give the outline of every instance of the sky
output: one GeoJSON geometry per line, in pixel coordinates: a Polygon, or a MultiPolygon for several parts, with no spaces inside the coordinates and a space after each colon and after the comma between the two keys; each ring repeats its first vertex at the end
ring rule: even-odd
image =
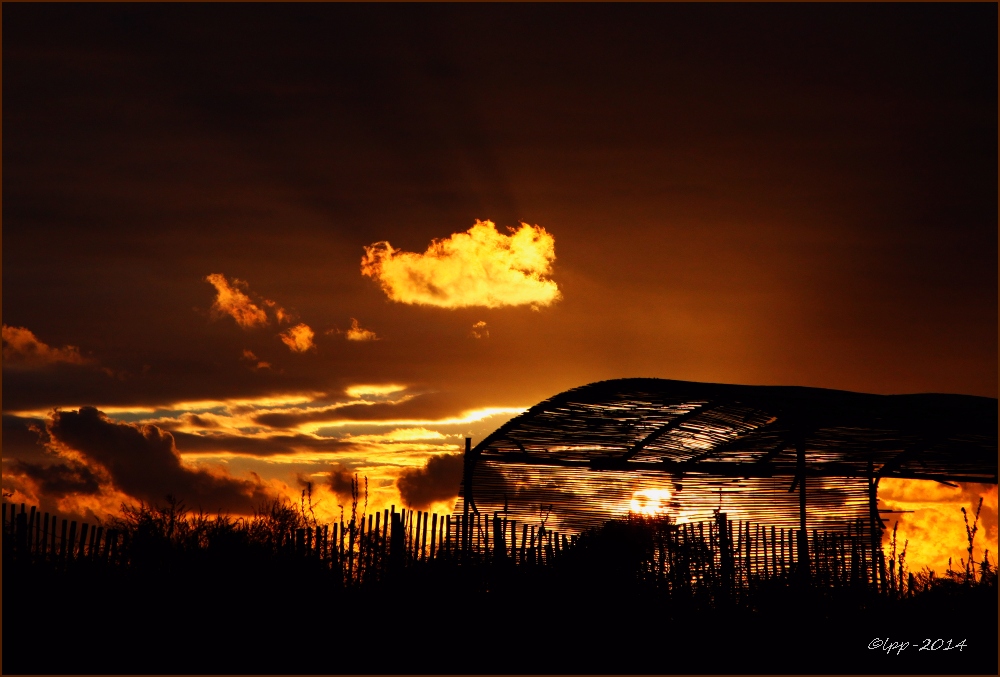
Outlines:
{"type": "MultiPolygon", "coordinates": [[[[191,507],[242,515],[268,500],[297,497],[309,485],[324,516],[349,507],[351,477],[368,478],[369,503],[448,512],[456,496],[465,436],[476,442],[523,409],[569,388],[612,377],[656,377],[720,383],[800,385],[885,394],[935,392],[997,397],[997,9],[995,4],[874,5],[564,4],[539,5],[7,4],[3,12],[3,487],[6,498],[94,519],[130,503],[178,495],[191,507]]],[[[885,501],[925,507],[904,517],[915,534],[951,514],[958,547],[965,541],[959,508],[985,495],[984,517],[996,542],[996,487],[922,487],[886,488],[885,501]]]]}

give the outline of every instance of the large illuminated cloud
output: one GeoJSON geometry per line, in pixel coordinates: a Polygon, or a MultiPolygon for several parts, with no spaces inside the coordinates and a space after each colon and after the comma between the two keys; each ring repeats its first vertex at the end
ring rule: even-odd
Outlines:
{"type": "Polygon", "coordinates": [[[366,247],[361,263],[361,274],[377,280],[389,298],[398,302],[452,308],[482,306],[491,308],[516,305],[547,306],[559,299],[561,295],[555,282],[549,279],[554,258],[554,238],[544,228],[523,223],[509,235],[499,234],[492,221],[478,221],[467,232],[454,234],[446,239],[434,240],[423,254],[396,250],[386,240],[366,247]]]}
{"type": "Polygon", "coordinates": [[[2,325],[2,354],[4,366],[41,367],[58,363],[85,364],[90,361],[81,356],[78,348],[74,346],[66,346],[62,348],[54,348],[41,341],[27,328],[2,325]]]}

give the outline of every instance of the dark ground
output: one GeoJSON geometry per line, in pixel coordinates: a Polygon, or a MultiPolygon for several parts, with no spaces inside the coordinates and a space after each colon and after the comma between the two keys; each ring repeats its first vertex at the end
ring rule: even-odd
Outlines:
{"type": "Polygon", "coordinates": [[[618,674],[997,674],[997,596],[995,587],[940,588],[907,600],[875,600],[843,591],[835,597],[784,585],[759,593],[757,609],[707,608],[695,601],[665,600],[654,591],[621,584],[598,572],[517,572],[483,590],[484,568],[413,571],[398,583],[354,592],[332,588],[320,573],[274,564],[243,572],[221,567],[129,574],[86,571],[64,574],[5,566],[3,581],[3,673],[8,674],[618,674]],[[892,652],[870,647],[876,639],[910,643],[892,652]],[[964,648],[919,650],[939,638],[964,648]]]}

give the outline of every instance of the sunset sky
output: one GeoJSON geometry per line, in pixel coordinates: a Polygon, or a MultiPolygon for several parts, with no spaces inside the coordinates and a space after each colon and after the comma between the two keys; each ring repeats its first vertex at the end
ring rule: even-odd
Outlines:
{"type": "MultiPolygon", "coordinates": [[[[997,4],[640,5],[42,4],[3,6],[3,487],[8,499],[91,519],[114,512],[122,501],[161,501],[168,492],[210,512],[246,513],[270,497],[296,497],[308,481],[324,515],[340,514],[354,473],[369,480],[370,506],[450,510],[456,494],[463,437],[479,440],[519,411],[568,388],[603,379],[642,376],[725,383],[799,385],[878,393],[941,392],[997,397],[997,4]]],[[[963,541],[960,507],[986,495],[983,520],[996,553],[996,488],[925,485],[886,487],[882,500],[908,505],[911,532],[963,541]]]]}

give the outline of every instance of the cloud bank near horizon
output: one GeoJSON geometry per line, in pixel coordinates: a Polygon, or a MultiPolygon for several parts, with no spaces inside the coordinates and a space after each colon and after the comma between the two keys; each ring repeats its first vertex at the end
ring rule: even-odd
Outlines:
{"type": "Polygon", "coordinates": [[[161,503],[169,493],[194,508],[248,515],[265,500],[276,498],[297,502],[297,491],[286,482],[289,473],[313,484],[326,512],[343,503],[343,489],[330,486],[329,467],[370,480],[372,509],[393,504],[414,507],[436,503],[439,510],[458,496],[458,482],[431,460],[460,451],[466,436],[482,437],[524,408],[463,410],[460,399],[446,393],[423,392],[395,384],[355,385],[338,392],[275,395],[248,400],[186,402],[143,408],[79,406],[78,410],[26,411],[4,415],[4,436],[10,448],[3,465],[4,489],[15,501],[39,504],[58,513],[102,518],[124,502],[161,503]]]}

